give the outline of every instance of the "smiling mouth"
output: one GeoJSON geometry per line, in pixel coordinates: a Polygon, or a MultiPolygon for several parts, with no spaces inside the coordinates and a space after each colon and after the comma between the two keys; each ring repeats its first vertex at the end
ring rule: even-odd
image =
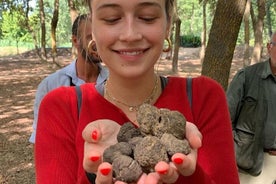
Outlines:
{"type": "Polygon", "coordinates": [[[142,54],[148,50],[149,49],[145,49],[143,50],[128,51],[114,51],[122,55],[130,56],[134,56],[142,54]]]}

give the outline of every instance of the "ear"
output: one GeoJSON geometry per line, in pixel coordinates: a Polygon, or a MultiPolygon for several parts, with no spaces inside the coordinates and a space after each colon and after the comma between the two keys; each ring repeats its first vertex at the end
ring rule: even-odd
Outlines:
{"type": "Polygon", "coordinates": [[[271,44],[269,43],[267,43],[267,51],[270,56],[271,48],[271,44]]]}
{"type": "Polygon", "coordinates": [[[71,40],[72,38],[72,43],[76,48],[79,44],[79,41],[77,37],[74,35],[73,34],[71,40]]]}

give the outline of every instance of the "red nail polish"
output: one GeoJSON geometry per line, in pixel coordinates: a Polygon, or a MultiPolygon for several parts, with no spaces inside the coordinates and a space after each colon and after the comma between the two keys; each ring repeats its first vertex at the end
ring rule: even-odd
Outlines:
{"type": "Polygon", "coordinates": [[[183,163],[183,159],[181,158],[175,158],[174,157],[173,162],[177,164],[182,164],[183,163]]]}
{"type": "Polygon", "coordinates": [[[98,156],[92,156],[91,155],[90,160],[94,162],[98,161],[100,157],[98,156]]]}
{"type": "Polygon", "coordinates": [[[106,176],[110,173],[111,169],[109,168],[102,168],[104,169],[100,169],[101,174],[106,176]]]}
{"type": "Polygon", "coordinates": [[[166,175],[168,171],[167,170],[167,169],[163,170],[156,171],[159,172],[157,173],[164,175],[165,173],[166,175]]]}
{"type": "Polygon", "coordinates": [[[98,138],[98,133],[95,129],[93,132],[92,130],[92,136],[91,134],[92,139],[96,141],[98,138]]]}

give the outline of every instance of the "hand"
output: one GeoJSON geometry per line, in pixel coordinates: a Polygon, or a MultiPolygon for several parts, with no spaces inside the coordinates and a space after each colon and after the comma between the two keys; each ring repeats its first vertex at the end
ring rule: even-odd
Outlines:
{"type": "Polygon", "coordinates": [[[185,176],[189,176],[193,174],[195,172],[197,160],[197,149],[201,148],[202,142],[202,135],[199,131],[198,129],[193,123],[187,122],[186,125],[186,137],[189,142],[192,149],[190,154],[186,155],[185,154],[177,153],[172,156],[172,162],[168,163],[164,162],[160,162],[155,166],[155,170],[158,175],[156,178],[158,178],[159,176],[161,182],[168,183],[175,183],[180,175],[185,176]]]}
{"type": "Polygon", "coordinates": [[[102,163],[102,156],[105,149],[111,145],[113,145],[117,143],[117,135],[119,131],[121,126],[115,122],[111,120],[105,119],[100,119],[102,120],[97,120],[90,123],[86,126],[82,133],[83,138],[85,142],[84,145],[84,155],[83,166],[86,171],[90,173],[96,173],[98,168],[99,164],[102,163]]]}
{"type": "MultiPolygon", "coordinates": [[[[87,125],[83,132],[83,137],[85,141],[84,158],[84,168],[87,172],[96,173],[97,171],[97,176],[96,183],[106,184],[113,183],[112,171],[112,165],[106,162],[102,163],[101,157],[105,148],[117,142],[116,137],[119,131],[120,127],[116,122],[109,120],[97,120],[87,125]]],[[[151,184],[170,183],[174,183],[178,179],[179,175],[188,176],[194,173],[196,167],[197,157],[197,149],[201,147],[202,135],[194,124],[187,122],[186,127],[186,136],[192,148],[191,154],[185,155],[180,153],[176,153],[172,158],[172,162],[168,163],[164,162],[159,162],[155,167],[156,172],[142,175],[138,180],[137,184],[151,184]]],[[[124,182],[116,181],[115,184],[124,184],[124,182]]]]}

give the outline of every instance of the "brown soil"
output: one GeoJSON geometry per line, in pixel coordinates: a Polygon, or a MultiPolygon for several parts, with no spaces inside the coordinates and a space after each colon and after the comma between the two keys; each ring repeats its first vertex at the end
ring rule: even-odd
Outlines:
{"type": "MultiPolygon", "coordinates": [[[[35,56],[34,52],[30,51],[20,55],[5,57],[0,57],[0,184],[12,184],[16,183],[25,184],[35,183],[35,178],[33,152],[33,145],[28,142],[32,129],[33,109],[33,105],[36,89],[39,83],[44,77],[58,69],[56,65],[51,62],[43,62],[35,56]]],[[[176,75],[187,76],[196,76],[200,75],[201,68],[201,64],[199,60],[199,48],[183,48],[180,50],[179,61],[179,73],[176,75]]],[[[70,62],[72,58],[70,54],[71,50],[69,49],[61,49],[59,51],[57,60],[60,65],[64,66],[70,62]]],[[[171,74],[171,61],[166,60],[163,55],[157,67],[161,74],[171,74]]],[[[243,52],[237,52],[235,55],[232,69],[232,73],[242,66],[239,58],[241,58],[243,52]]]]}

